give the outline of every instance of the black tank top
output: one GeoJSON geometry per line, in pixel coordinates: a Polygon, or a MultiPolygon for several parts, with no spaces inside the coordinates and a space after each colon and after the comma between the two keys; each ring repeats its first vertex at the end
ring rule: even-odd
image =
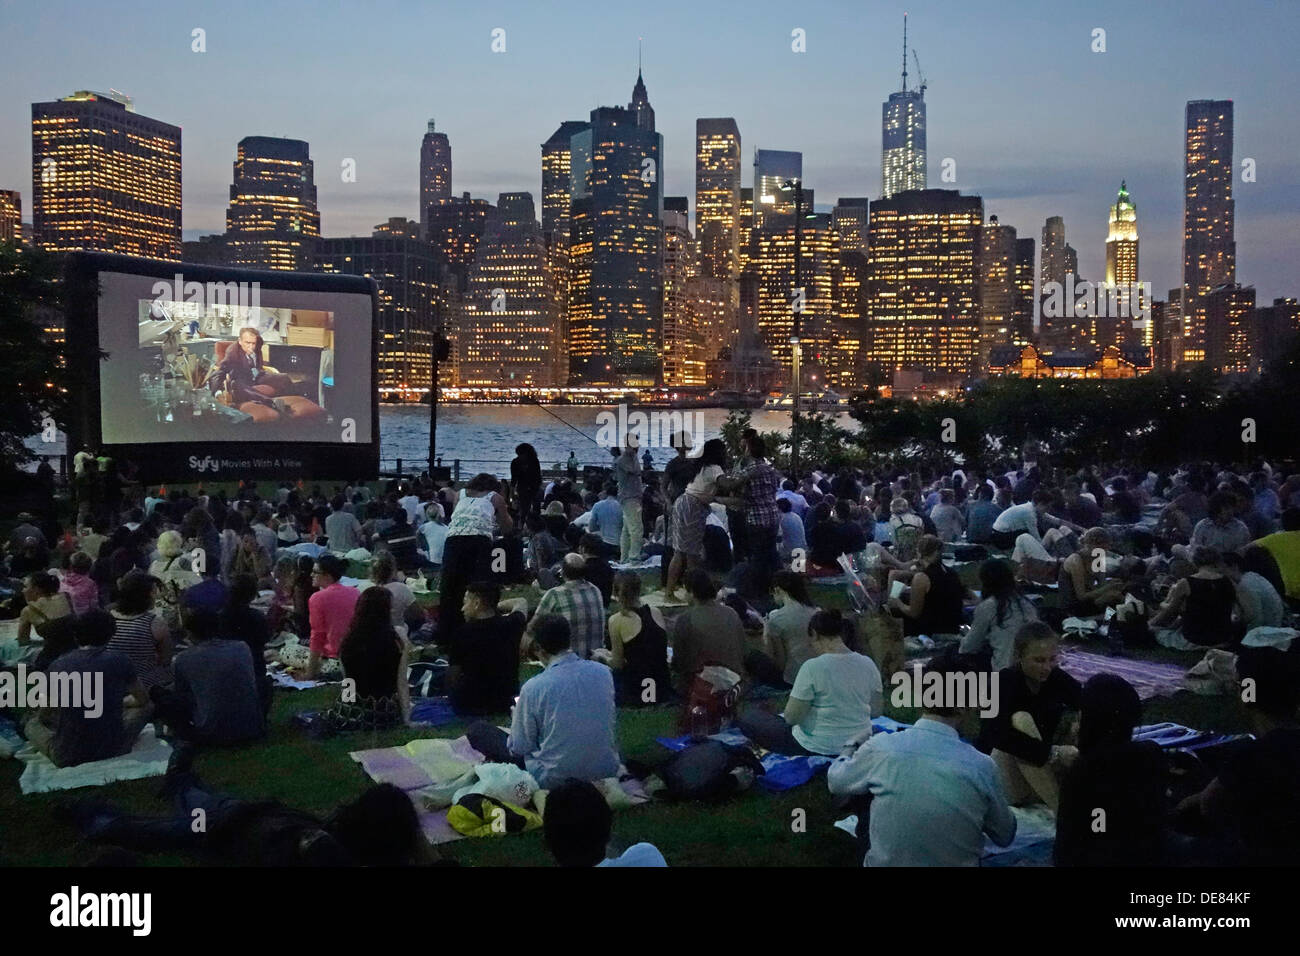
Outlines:
{"type": "Polygon", "coordinates": [[[943,565],[940,559],[922,569],[931,582],[921,614],[916,623],[917,633],[929,635],[959,633],[962,620],[962,600],[964,588],[957,574],[943,565]]]}
{"type": "Polygon", "coordinates": [[[639,694],[641,682],[646,678],[653,679],[661,695],[669,680],[666,649],[667,640],[665,631],[655,620],[648,606],[640,606],[637,611],[642,623],[641,629],[632,640],[624,644],[624,679],[629,687],[639,694]]]}
{"type": "Polygon", "coordinates": [[[1200,645],[1216,645],[1229,641],[1232,636],[1231,612],[1235,601],[1235,589],[1231,581],[1226,578],[1209,579],[1193,577],[1186,578],[1190,589],[1183,611],[1182,624],[1183,635],[1187,641],[1200,645]]]}

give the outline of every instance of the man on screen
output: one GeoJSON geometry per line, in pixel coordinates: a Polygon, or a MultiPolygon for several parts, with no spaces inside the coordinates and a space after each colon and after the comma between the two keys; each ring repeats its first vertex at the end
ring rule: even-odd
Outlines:
{"type": "Polygon", "coordinates": [[[263,341],[257,330],[251,327],[243,327],[238,335],[238,348],[228,348],[219,366],[218,373],[212,379],[214,391],[225,385],[230,391],[236,406],[249,401],[269,406],[273,405],[267,392],[274,394],[278,389],[256,391],[255,386],[270,386],[261,353],[263,341]]]}

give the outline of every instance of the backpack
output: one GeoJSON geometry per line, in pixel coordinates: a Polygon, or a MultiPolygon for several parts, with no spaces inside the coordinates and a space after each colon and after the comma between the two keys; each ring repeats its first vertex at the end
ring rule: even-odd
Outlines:
{"type": "Polygon", "coordinates": [[[924,524],[912,524],[900,518],[896,524],[891,517],[891,527],[894,545],[893,550],[895,558],[903,562],[909,562],[915,559],[917,542],[924,533],[924,524]]]}
{"type": "Polygon", "coordinates": [[[748,788],[755,777],[764,774],[764,768],[754,753],[747,747],[728,744],[709,739],[691,745],[674,755],[659,768],[658,773],[665,785],[665,794],[669,799],[684,800],[719,801],[748,788]]]}

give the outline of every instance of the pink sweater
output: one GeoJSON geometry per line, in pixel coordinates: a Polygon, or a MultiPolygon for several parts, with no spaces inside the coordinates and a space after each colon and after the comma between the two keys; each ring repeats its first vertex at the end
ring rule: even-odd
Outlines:
{"type": "Polygon", "coordinates": [[[311,595],[308,602],[310,630],[310,650],[326,658],[337,658],[341,643],[351,623],[360,592],[355,588],[345,586],[337,582],[311,595]]]}

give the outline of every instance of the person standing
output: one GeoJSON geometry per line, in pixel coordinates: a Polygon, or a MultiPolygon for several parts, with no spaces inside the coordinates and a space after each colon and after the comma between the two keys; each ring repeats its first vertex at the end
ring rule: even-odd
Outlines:
{"type": "Polygon", "coordinates": [[[745,578],[744,596],[753,603],[765,604],[769,601],[773,575],[780,566],[777,551],[777,540],[780,513],[777,507],[777,493],[780,488],[780,476],[766,459],[767,452],[764,439],[756,433],[745,436],[744,443],[749,464],[734,479],[719,481],[722,487],[741,491],[744,503],[744,532],[745,550],[749,571],[745,578]]]}
{"type": "Polygon", "coordinates": [[[644,537],[642,519],[642,497],[644,489],[641,464],[637,457],[637,447],[635,437],[630,436],[627,445],[615,463],[614,472],[617,483],[617,494],[622,513],[622,527],[620,535],[620,559],[622,563],[634,562],[640,557],[644,537]]]}
{"type": "Polygon", "coordinates": [[[664,521],[664,535],[665,545],[661,563],[661,587],[667,584],[669,568],[674,554],[672,539],[673,512],[676,501],[685,491],[696,471],[696,462],[687,457],[691,444],[689,434],[684,431],[673,436],[673,446],[678,454],[665,465],[661,480],[661,490],[665,504],[664,521]]]}
{"type": "Polygon", "coordinates": [[[515,494],[516,515],[522,520],[538,511],[542,481],[542,473],[539,459],[535,447],[528,443],[521,443],[515,448],[516,456],[510,465],[511,484],[515,494]]]}
{"type": "Polygon", "coordinates": [[[444,547],[439,596],[439,632],[445,636],[452,636],[463,624],[462,608],[466,586],[473,581],[487,579],[491,574],[492,543],[495,533],[508,533],[514,526],[504,497],[499,493],[500,483],[491,474],[481,473],[471,480],[457,501],[449,522],[444,547]]]}

